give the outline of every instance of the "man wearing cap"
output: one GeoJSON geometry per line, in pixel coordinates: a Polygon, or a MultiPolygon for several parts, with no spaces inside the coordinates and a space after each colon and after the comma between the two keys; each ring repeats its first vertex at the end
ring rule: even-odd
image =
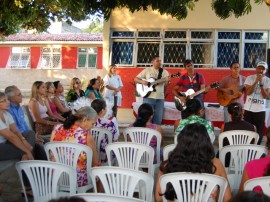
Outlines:
{"type": "Polygon", "coordinates": [[[260,144],[263,136],[263,131],[265,119],[266,97],[267,99],[269,92],[270,94],[270,80],[268,77],[264,76],[265,73],[268,68],[268,66],[266,62],[261,61],[257,64],[256,69],[256,74],[247,77],[245,83],[244,83],[246,90],[247,97],[244,106],[244,120],[250,123],[255,125],[260,136],[258,143],[259,144],[260,144]]]}

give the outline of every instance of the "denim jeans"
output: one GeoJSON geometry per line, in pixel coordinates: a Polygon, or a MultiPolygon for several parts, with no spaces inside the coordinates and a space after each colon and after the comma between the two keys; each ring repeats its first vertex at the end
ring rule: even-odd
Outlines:
{"type": "Polygon", "coordinates": [[[143,101],[143,103],[147,103],[151,105],[152,105],[154,112],[154,116],[152,122],[155,124],[161,125],[162,120],[163,116],[164,108],[164,99],[158,99],[148,98],[144,98],[143,101]]]}

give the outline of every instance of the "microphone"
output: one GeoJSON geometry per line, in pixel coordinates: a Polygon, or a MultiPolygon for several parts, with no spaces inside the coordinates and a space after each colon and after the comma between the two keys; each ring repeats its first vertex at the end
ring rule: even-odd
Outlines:
{"type": "MultiPolygon", "coordinates": [[[[263,71],[260,71],[260,74],[258,76],[262,77],[263,75],[263,71]]],[[[260,85],[261,80],[260,82],[259,80],[257,84],[260,85]]]]}

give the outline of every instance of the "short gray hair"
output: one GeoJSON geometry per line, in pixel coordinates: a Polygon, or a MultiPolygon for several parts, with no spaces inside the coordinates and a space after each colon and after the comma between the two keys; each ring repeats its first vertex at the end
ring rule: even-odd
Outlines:
{"type": "Polygon", "coordinates": [[[5,93],[8,98],[11,97],[15,96],[14,90],[18,89],[18,87],[14,85],[12,85],[5,88],[5,93]]]}

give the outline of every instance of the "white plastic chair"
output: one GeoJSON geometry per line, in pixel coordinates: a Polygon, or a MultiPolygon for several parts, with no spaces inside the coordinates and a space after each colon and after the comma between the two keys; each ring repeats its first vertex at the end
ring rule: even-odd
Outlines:
{"type": "Polygon", "coordinates": [[[166,160],[168,160],[169,154],[173,151],[176,146],[176,144],[172,144],[165,146],[163,149],[163,158],[164,162],[166,160]]]}
{"type": "Polygon", "coordinates": [[[107,194],[97,193],[87,193],[83,194],[76,194],[71,197],[78,197],[83,199],[87,202],[146,202],[146,201],[135,198],[131,198],[120,196],[111,195],[107,194]]]}
{"type": "Polygon", "coordinates": [[[91,134],[93,135],[97,151],[99,159],[100,160],[101,160],[100,149],[101,145],[101,141],[105,138],[106,135],[108,138],[108,144],[113,142],[113,136],[112,132],[106,129],[98,127],[95,127],[91,129],[91,134]]]}
{"type": "Polygon", "coordinates": [[[128,141],[128,137],[130,138],[131,142],[134,142],[150,146],[151,139],[154,137],[156,137],[157,141],[157,145],[155,149],[156,158],[156,162],[154,165],[154,170],[156,170],[159,166],[161,161],[160,157],[161,139],[161,134],[157,131],[153,129],[140,127],[128,127],[130,128],[126,128],[123,132],[124,138],[126,142],[128,141]]]}
{"type": "Polygon", "coordinates": [[[245,165],[248,161],[261,158],[262,156],[267,154],[267,150],[264,146],[254,145],[229,145],[231,146],[226,146],[221,149],[220,152],[220,160],[223,164],[225,167],[225,158],[226,154],[231,153],[230,162],[234,161],[233,162],[234,166],[233,169],[228,168],[227,171],[226,169],[228,179],[232,190],[234,194],[238,191],[242,177],[243,172],[245,165]]]}
{"type": "MultiPolygon", "coordinates": [[[[94,181],[99,178],[103,186],[104,190],[106,194],[110,194],[118,196],[123,196],[132,198],[135,191],[137,184],[139,188],[139,198],[144,200],[148,202],[152,202],[153,186],[154,181],[153,178],[150,174],[140,171],[129,169],[116,167],[104,166],[102,167],[97,167],[93,168],[91,172],[92,180],[94,181]]],[[[94,189],[96,193],[97,191],[96,184],[94,184],[94,189]]]]}
{"type": "Polygon", "coordinates": [[[21,161],[16,163],[16,168],[19,174],[20,179],[26,201],[28,200],[25,190],[25,184],[24,186],[22,171],[26,174],[32,189],[34,201],[42,202],[46,202],[52,199],[61,197],[66,196],[74,195],[76,192],[76,170],[66,165],[61,164],[54,162],[33,160],[29,161],[21,161]],[[61,187],[60,179],[65,174],[66,180],[70,182],[68,189],[65,187],[64,191],[61,187]]]}
{"type": "MultiPolygon", "coordinates": [[[[186,202],[207,202],[210,197],[212,192],[215,191],[217,184],[220,188],[218,202],[222,202],[225,192],[227,185],[227,180],[222,177],[210,174],[198,173],[176,172],[178,173],[171,173],[160,176],[161,193],[165,193],[166,187],[168,183],[171,183],[175,191],[177,198],[173,201],[186,202]]],[[[163,201],[167,201],[164,196],[163,197],[163,201]]]]}
{"type": "Polygon", "coordinates": [[[79,193],[83,193],[92,188],[93,186],[91,182],[91,177],[89,172],[90,172],[92,165],[92,149],[88,146],[76,143],[64,142],[51,142],[44,145],[44,148],[48,159],[51,160],[52,154],[56,162],[64,164],[70,166],[76,170],[77,168],[78,158],[79,160],[80,155],[86,155],[86,159],[87,177],[88,184],[84,186],[80,186],[80,188],[77,184],[77,192],[79,193]]]}
{"type": "Polygon", "coordinates": [[[246,181],[244,185],[244,190],[247,191],[253,191],[254,188],[258,186],[259,187],[262,189],[263,193],[270,197],[270,176],[265,176],[267,177],[262,177],[251,179],[246,181]]]}
{"type": "Polygon", "coordinates": [[[223,141],[226,137],[228,139],[229,143],[229,145],[236,145],[247,144],[251,144],[252,141],[255,140],[254,143],[255,144],[257,144],[259,138],[259,134],[255,132],[243,130],[233,130],[231,131],[226,131],[221,133],[218,138],[219,144],[219,150],[224,147],[223,145],[223,141]]]}
{"type": "Polygon", "coordinates": [[[112,143],[107,145],[105,149],[106,150],[106,154],[108,158],[108,162],[109,166],[112,166],[112,152],[113,152],[116,158],[119,167],[132,169],[139,170],[139,168],[147,168],[149,174],[153,175],[153,166],[154,154],[154,150],[152,147],[141,144],[129,142],[115,142],[117,143],[112,143]]]}

